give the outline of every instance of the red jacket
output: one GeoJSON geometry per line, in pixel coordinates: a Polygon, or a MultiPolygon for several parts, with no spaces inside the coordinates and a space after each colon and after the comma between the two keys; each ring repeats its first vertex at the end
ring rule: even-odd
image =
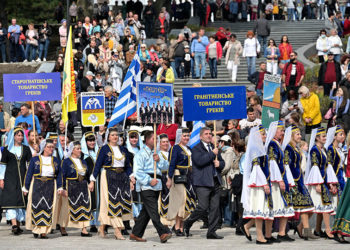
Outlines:
{"type": "Polygon", "coordinates": [[[175,143],[176,135],[176,132],[178,128],[178,124],[172,124],[169,126],[164,125],[166,124],[160,124],[157,129],[156,134],[158,135],[163,134],[167,134],[169,139],[169,141],[172,147],[175,143]]]}
{"type": "MultiPolygon", "coordinates": [[[[296,83],[295,81],[296,86],[299,86],[298,83],[300,80],[302,75],[305,75],[305,72],[303,64],[297,61],[296,64],[296,83]]],[[[286,63],[283,69],[282,75],[286,75],[285,81],[286,87],[287,85],[288,87],[291,74],[292,68],[292,63],[288,62],[290,63],[286,63]]]]}
{"type": "MultiPolygon", "coordinates": [[[[216,45],[217,53],[218,56],[217,59],[221,59],[222,55],[222,47],[220,43],[221,42],[216,41],[216,45]]],[[[209,48],[210,42],[206,47],[207,62],[209,59],[209,55],[208,50],[209,52],[209,48]]]]}
{"type": "Polygon", "coordinates": [[[218,31],[217,31],[215,35],[217,38],[219,40],[227,38],[227,36],[226,36],[224,28],[220,27],[218,31]]]}
{"type": "Polygon", "coordinates": [[[344,24],[343,32],[343,36],[350,34],[350,21],[349,19],[345,19],[344,24]]]}

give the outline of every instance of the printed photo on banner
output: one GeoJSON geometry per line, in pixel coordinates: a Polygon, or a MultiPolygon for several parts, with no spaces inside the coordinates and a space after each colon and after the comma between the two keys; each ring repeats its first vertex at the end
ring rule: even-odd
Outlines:
{"type": "Polygon", "coordinates": [[[246,86],[225,86],[223,87],[201,87],[183,88],[183,104],[184,120],[187,121],[214,120],[237,119],[241,119],[246,118],[247,114],[246,109],[246,86]]]}
{"type": "Polygon", "coordinates": [[[137,106],[138,122],[143,124],[152,123],[161,123],[165,124],[170,123],[174,123],[174,105],[173,88],[173,84],[157,83],[151,83],[139,82],[137,85],[137,106]]]}
{"type": "Polygon", "coordinates": [[[269,126],[271,122],[279,120],[279,111],[281,107],[281,78],[280,76],[265,74],[264,79],[263,89],[264,91],[263,97],[262,120],[262,125],[265,127],[269,127],[269,126]]]}
{"type": "Polygon", "coordinates": [[[82,125],[86,127],[91,127],[100,126],[105,124],[105,99],[104,92],[84,92],[86,93],[81,93],[81,109],[82,125]]]}
{"type": "Polygon", "coordinates": [[[61,100],[61,80],[59,71],[54,73],[36,73],[14,74],[3,74],[3,82],[4,98],[5,102],[32,101],[52,101],[61,100]]]}

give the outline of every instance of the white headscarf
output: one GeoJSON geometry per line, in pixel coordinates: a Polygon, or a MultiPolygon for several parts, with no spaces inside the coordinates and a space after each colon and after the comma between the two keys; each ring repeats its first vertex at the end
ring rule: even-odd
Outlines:
{"type": "Polygon", "coordinates": [[[129,132],[127,134],[126,142],[126,146],[129,152],[134,154],[138,152],[135,152],[135,148],[131,145],[129,137],[130,133],[135,132],[138,134],[138,140],[137,145],[140,150],[143,146],[143,144],[140,133],[139,132],[139,128],[135,126],[131,126],[129,132]]]}
{"type": "MultiPolygon", "coordinates": [[[[157,152],[160,152],[160,135],[158,135],[157,138],[157,152]]],[[[169,146],[167,150],[165,151],[168,152],[169,152],[170,148],[171,150],[171,145],[169,141],[169,146]]]]}
{"type": "Polygon", "coordinates": [[[182,134],[182,129],[180,128],[178,128],[176,132],[176,134],[175,145],[180,143],[182,134]]]}
{"type": "Polygon", "coordinates": [[[285,132],[283,141],[282,146],[283,152],[291,140],[292,132],[292,126],[289,126],[286,130],[285,132]]]}
{"type": "MultiPolygon", "coordinates": [[[[311,170],[311,157],[310,153],[312,148],[315,144],[316,135],[317,135],[318,128],[314,128],[316,129],[313,129],[311,134],[309,146],[308,156],[306,168],[305,172],[305,176],[304,180],[305,182],[308,178],[308,176],[311,170]]],[[[307,184],[306,182],[305,184],[307,184]]]]}
{"type": "Polygon", "coordinates": [[[245,155],[244,163],[243,168],[243,185],[241,202],[243,203],[243,207],[248,210],[250,209],[249,198],[249,190],[248,185],[250,177],[252,165],[252,161],[256,158],[261,156],[266,155],[266,153],[262,139],[260,134],[259,127],[253,127],[250,131],[248,139],[247,147],[245,155]]]}
{"type": "Polygon", "coordinates": [[[15,129],[17,133],[18,130],[22,131],[23,135],[24,139],[23,137],[22,145],[28,146],[28,144],[26,136],[23,129],[19,127],[15,127],[9,131],[8,136],[6,140],[5,145],[7,145],[8,149],[8,151],[14,154],[15,154],[14,145],[15,147],[14,136],[14,131],[15,129]]]}
{"type": "Polygon", "coordinates": [[[96,143],[95,144],[94,150],[89,150],[86,141],[86,134],[91,132],[88,132],[86,133],[85,132],[80,142],[81,144],[81,150],[84,155],[84,159],[88,158],[90,155],[96,162],[96,158],[99,148],[97,144],[97,139],[95,134],[93,134],[95,138],[96,143]],[[93,153],[95,154],[91,154],[91,151],[95,152],[93,153]]]}
{"type": "MultiPolygon", "coordinates": [[[[70,142],[67,148],[68,148],[66,152],[65,153],[65,158],[67,158],[71,157],[72,153],[73,150],[75,146],[76,146],[78,145],[73,145],[79,141],[72,141],[74,142],[70,142]]],[[[80,141],[79,144],[80,146],[80,141]]]]}
{"type": "Polygon", "coordinates": [[[333,143],[335,135],[337,128],[337,126],[335,126],[330,128],[329,127],[327,134],[327,138],[326,142],[324,146],[325,149],[327,150],[329,146],[333,143]]]}
{"type": "Polygon", "coordinates": [[[278,121],[273,121],[275,122],[271,122],[268,130],[267,135],[265,146],[266,151],[267,149],[269,145],[269,144],[274,137],[276,133],[277,129],[278,121]]]}

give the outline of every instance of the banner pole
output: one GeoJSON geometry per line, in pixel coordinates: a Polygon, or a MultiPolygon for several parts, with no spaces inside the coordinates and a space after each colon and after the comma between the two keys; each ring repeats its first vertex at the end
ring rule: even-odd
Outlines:
{"type": "MultiPolygon", "coordinates": [[[[153,123],[154,137],[154,153],[157,153],[157,142],[156,127],[156,123],[153,123]]],[[[156,179],[157,166],[157,162],[155,160],[154,162],[154,179],[156,179]]]]}
{"type": "Polygon", "coordinates": [[[215,119],[213,124],[214,128],[214,148],[217,148],[217,138],[216,135],[217,137],[216,125],[216,121],[215,119]]]}
{"type": "Polygon", "coordinates": [[[68,108],[69,94],[67,97],[67,106],[66,104],[67,108],[66,106],[67,116],[67,121],[65,125],[65,150],[66,152],[67,144],[67,136],[68,124],[69,120],[68,113],[68,108]]]}
{"type": "Polygon", "coordinates": [[[35,118],[35,114],[34,101],[31,102],[32,110],[32,115],[33,123],[34,139],[34,144],[36,144],[36,133],[35,118]]]}

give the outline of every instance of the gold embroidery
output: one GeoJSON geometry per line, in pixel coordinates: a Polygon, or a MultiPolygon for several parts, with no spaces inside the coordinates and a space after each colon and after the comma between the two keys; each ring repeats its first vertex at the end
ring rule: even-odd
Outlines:
{"type": "Polygon", "coordinates": [[[316,152],[313,152],[311,158],[312,156],[311,161],[312,159],[312,165],[317,165],[318,167],[318,161],[316,152]]]}
{"type": "Polygon", "coordinates": [[[284,163],[285,165],[289,165],[290,158],[289,153],[289,151],[287,150],[285,150],[284,163]]]}
{"type": "Polygon", "coordinates": [[[269,153],[268,154],[269,160],[276,160],[275,155],[273,149],[273,148],[271,145],[269,148],[269,153]]]}

